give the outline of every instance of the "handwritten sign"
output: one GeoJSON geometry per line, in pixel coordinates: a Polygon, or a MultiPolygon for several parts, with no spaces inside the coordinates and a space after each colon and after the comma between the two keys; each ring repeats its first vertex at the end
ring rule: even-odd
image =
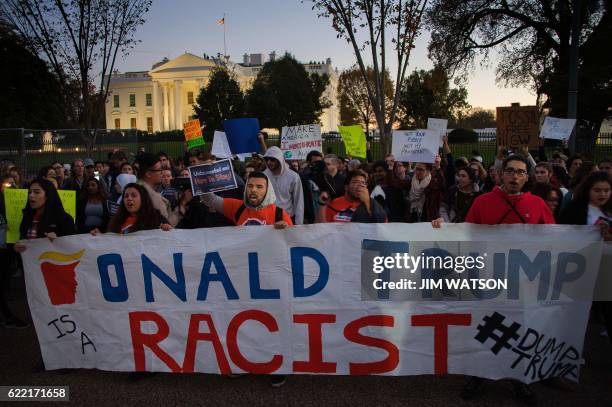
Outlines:
{"type": "Polygon", "coordinates": [[[237,188],[237,184],[232,164],[230,159],[224,159],[213,163],[194,166],[188,168],[190,175],[192,189],[193,195],[201,195],[208,192],[215,192],[237,188]]]}
{"type": "Polygon", "coordinates": [[[366,139],[364,131],[360,125],[354,125],[352,126],[338,126],[339,131],[345,145],[346,150],[347,154],[353,157],[366,158],[366,139]]]}
{"type": "MultiPolygon", "coordinates": [[[[23,216],[23,211],[28,199],[28,189],[4,189],[4,193],[7,222],[7,243],[14,243],[20,240],[20,227],[23,216]]],[[[76,219],[76,191],[68,190],[57,190],[58,194],[62,203],[64,210],[74,219],[76,219]]]]}
{"type": "Polygon", "coordinates": [[[193,148],[204,145],[204,139],[203,139],[201,127],[199,119],[195,119],[184,123],[184,132],[185,138],[188,144],[188,148],[193,148]]]}
{"type": "Polygon", "coordinates": [[[539,114],[537,106],[512,106],[508,107],[497,107],[496,119],[497,125],[497,143],[506,147],[515,148],[525,145],[534,148],[539,145],[539,114]]]}
{"type": "Polygon", "coordinates": [[[439,130],[421,130],[407,131],[393,131],[392,138],[392,153],[397,161],[408,162],[433,163],[439,148],[439,130]]]}
{"type": "Polygon", "coordinates": [[[567,140],[570,138],[576,122],[576,119],[570,119],[558,118],[547,116],[542,127],[540,134],[540,138],[544,139],[567,140]]]}
{"type": "Polygon", "coordinates": [[[227,137],[225,133],[220,131],[215,131],[214,133],[211,154],[218,158],[227,158],[232,157],[231,149],[227,140],[227,137]]]}
{"type": "Polygon", "coordinates": [[[281,140],[281,149],[284,154],[284,158],[288,160],[304,160],[309,152],[315,150],[321,152],[322,150],[322,142],[320,124],[313,124],[309,125],[303,125],[287,127],[282,127],[281,140]]]}
{"type": "Polygon", "coordinates": [[[442,146],[443,142],[443,137],[444,135],[445,137],[448,124],[448,120],[446,119],[432,118],[428,118],[427,125],[427,129],[429,130],[438,131],[440,136],[440,146],[442,146]]]}

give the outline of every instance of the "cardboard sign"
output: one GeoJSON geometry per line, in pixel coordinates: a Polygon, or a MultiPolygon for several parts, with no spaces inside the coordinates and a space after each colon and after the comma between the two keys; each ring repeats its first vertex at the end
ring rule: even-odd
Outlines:
{"type": "MultiPolygon", "coordinates": [[[[20,227],[23,216],[23,210],[28,200],[28,189],[14,189],[8,188],[4,190],[4,195],[6,211],[7,225],[7,243],[14,243],[20,240],[20,227]]],[[[76,221],[76,191],[68,190],[57,190],[58,194],[62,203],[64,210],[76,221]]]]}
{"type": "Polygon", "coordinates": [[[359,125],[355,125],[351,126],[338,126],[339,131],[342,139],[345,145],[346,153],[350,156],[354,158],[366,158],[366,148],[367,144],[365,134],[361,126],[359,125]]]}
{"type": "Polygon", "coordinates": [[[257,118],[242,118],[240,119],[236,119],[224,120],[223,125],[228,143],[230,147],[232,154],[259,152],[260,145],[257,136],[260,131],[259,123],[257,118]]]}
{"type": "Polygon", "coordinates": [[[440,146],[444,145],[443,144],[443,138],[446,134],[447,127],[448,123],[447,119],[432,118],[428,118],[427,127],[428,130],[431,130],[438,131],[440,135],[440,146]]]}
{"type": "Polygon", "coordinates": [[[573,131],[577,119],[570,119],[558,118],[547,116],[544,121],[540,134],[540,138],[544,139],[567,140],[569,139],[573,131]]]}
{"type": "Polygon", "coordinates": [[[503,146],[510,148],[516,148],[526,144],[531,148],[537,148],[539,145],[539,132],[540,116],[537,106],[511,106],[509,107],[497,107],[496,115],[497,129],[497,144],[503,146]]]}
{"type": "Polygon", "coordinates": [[[286,127],[282,127],[281,138],[281,149],[284,153],[284,158],[287,160],[305,160],[308,153],[314,150],[321,152],[322,150],[322,139],[321,135],[320,124],[312,124],[310,125],[305,125],[286,127]]]}
{"type": "Polygon", "coordinates": [[[223,159],[210,164],[205,164],[189,167],[188,168],[190,175],[192,189],[193,195],[197,196],[209,192],[214,192],[238,188],[232,164],[230,159],[223,159]]]}
{"type": "Polygon", "coordinates": [[[201,127],[199,119],[196,119],[191,121],[184,123],[184,132],[185,138],[188,144],[189,149],[204,145],[204,139],[203,139],[201,127]]]}
{"type": "Polygon", "coordinates": [[[214,133],[211,154],[218,158],[227,158],[232,157],[232,153],[225,133],[220,131],[215,131],[214,133]]]}
{"type": "Polygon", "coordinates": [[[393,131],[392,136],[392,153],[397,161],[421,163],[433,163],[439,148],[439,130],[420,130],[408,131],[403,130],[397,131],[393,131]]]}

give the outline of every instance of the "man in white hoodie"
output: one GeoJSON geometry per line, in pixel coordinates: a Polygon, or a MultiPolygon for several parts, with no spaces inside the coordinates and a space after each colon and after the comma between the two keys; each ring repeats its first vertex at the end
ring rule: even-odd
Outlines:
{"type": "Polygon", "coordinates": [[[287,212],[291,217],[296,225],[304,224],[304,199],[302,183],[299,174],[289,168],[284,159],[282,150],[275,146],[267,149],[264,158],[267,168],[264,172],[269,180],[276,194],[276,204],[287,212]]]}

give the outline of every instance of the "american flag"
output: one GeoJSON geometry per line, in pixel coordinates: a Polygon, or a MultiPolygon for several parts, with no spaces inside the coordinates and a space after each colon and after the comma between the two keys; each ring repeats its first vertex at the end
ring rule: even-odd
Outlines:
{"type": "Polygon", "coordinates": [[[225,23],[225,17],[222,18],[218,20],[217,19],[217,24],[220,25],[224,25],[225,23]]]}

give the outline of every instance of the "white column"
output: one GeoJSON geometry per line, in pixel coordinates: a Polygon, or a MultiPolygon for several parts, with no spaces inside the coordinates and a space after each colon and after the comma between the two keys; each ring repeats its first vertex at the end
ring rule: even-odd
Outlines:
{"type": "Polygon", "coordinates": [[[175,114],[175,121],[177,129],[183,129],[182,106],[182,80],[174,80],[174,92],[175,114]]]}
{"type": "Polygon", "coordinates": [[[169,130],[173,130],[176,129],[175,124],[175,108],[174,93],[173,88],[171,84],[168,85],[169,113],[169,130]]]}
{"type": "Polygon", "coordinates": [[[157,81],[153,81],[153,92],[152,96],[153,112],[153,131],[156,132],[160,131],[160,110],[159,89],[159,85],[157,81]]]}
{"type": "Polygon", "coordinates": [[[169,104],[168,106],[169,99],[168,94],[169,94],[167,86],[166,87],[163,83],[162,85],[163,97],[163,130],[168,132],[169,128],[169,104]]]}

